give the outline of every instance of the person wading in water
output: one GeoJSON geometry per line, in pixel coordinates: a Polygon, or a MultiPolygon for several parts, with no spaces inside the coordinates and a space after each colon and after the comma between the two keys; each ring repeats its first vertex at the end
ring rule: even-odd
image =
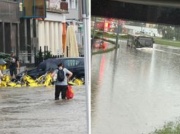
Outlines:
{"type": "Polygon", "coordinates": [[[55,82],[55,100],[59,100],[59,97],[61,91],[61,97],[62,99],[66,99],[66,93],[68,85],[68,81],[69,81],[73,74],[72,72],[65,68],[64,67],[64,66],[61,62],[58,66],[58,69],[54,70],[54,71],[51,76],[54,77],[56,74],[57,76],[57,78],[55,82]]]}

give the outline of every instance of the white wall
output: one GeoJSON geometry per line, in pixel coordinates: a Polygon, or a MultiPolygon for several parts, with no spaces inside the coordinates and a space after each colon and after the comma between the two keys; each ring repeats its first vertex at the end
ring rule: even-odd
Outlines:
{"type": "Polygon", "coordinates": [[[53,21],[62,22],[66,22],[66,16],[63,14],[55,13],[51,12],[47,12],[47,15],[45,19],[47,21],[53,21]]]}
{"type": "Polygon", "coordinates": [[[62,23],[63,21],[64,23],[66,18],[64,14],[59,14],[55,13],[47,12],[47,18],[43,21],[44,20],[39,20],[38,23],[38,32],[39,42],[39,46],[41,46],[43,52],[44,50],[44,46],[48,46],[48,50],[50,50],[52,55],[62,55],[62,23]]]}
{"type": "Polygon", "coordinates": [[[138,26],[134,26],[124,25],[123,27],[130,30],[132,32],[129,34],[135,34],[137,32],[143,31],[145,33],[151,36],[155,36],[154,35],[158,37],[162,36],[159,34],[157,29],[155,28],[142,27],[138,26]]]}

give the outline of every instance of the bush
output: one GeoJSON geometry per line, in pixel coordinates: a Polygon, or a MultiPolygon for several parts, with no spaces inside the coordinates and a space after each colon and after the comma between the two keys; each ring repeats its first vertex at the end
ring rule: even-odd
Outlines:
{"type": "Polygon", "coordinates": [[[49,58],[52,58],[53,57],[50,51],[44,51],[43,53],[40,46],[40,49],[38,53],[35,57],[35,66],[38,66],[40,62],[41,63],[44,59],[45,60],[49,58]]]}

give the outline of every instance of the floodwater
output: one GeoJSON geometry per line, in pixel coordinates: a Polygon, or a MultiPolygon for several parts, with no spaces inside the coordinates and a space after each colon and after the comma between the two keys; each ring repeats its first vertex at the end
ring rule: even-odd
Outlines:
{"type": "Polygon", "coordinates": [[[92,60],[92,121],[92,134],[148,134],[153,131],[162,127],[166,122],[179,120],[180,114],[180,55],[163,50],[157,49],[156,44],[154,49],[150,48],[137,49],[133,49],[126,46],[126,42],[121,42],[120,49],[108,53],[93,55],[92,60]]]}
{"type": "Polygon", "coordinates": [[[1,88],[0,91],[0,134],[83,134],[87,133],[86,108],[86,103],[85,86],[75,86],[74,88],[75,94],[74,99],[70,100],[61,100],[54,101],[54,87],[43,87],[33,88],[29,87],[21,88],[1,88]]]}

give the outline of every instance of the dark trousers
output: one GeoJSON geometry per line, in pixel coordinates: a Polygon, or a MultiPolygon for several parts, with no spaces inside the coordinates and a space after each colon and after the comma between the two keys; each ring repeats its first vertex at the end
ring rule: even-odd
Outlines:
{"type": "Polygon", "coordinates": [[[67,85],[55,85],[55,99],[59,99],[60,91],[61,93],[61,98],[64,99],[66,98],[67,85]]]}
{"type": "Polygon", "coordinates": [[[14,73],[15,77],[17,75],[17,71],[16,67],[11,67],[10,69],[9,67],[11,77],[12,77],[14,73]]]}

